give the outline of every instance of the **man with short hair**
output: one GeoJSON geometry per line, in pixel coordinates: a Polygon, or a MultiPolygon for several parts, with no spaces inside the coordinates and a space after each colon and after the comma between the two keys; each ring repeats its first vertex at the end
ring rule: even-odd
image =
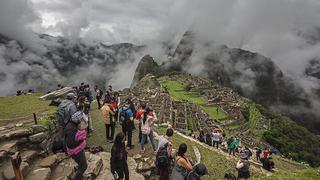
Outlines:
{"type": "Polygon", "coordinates": [[[134,145],[132,145],[132,124],[134,117],[132,116],[134,116],[133,112],[130,108],[130,99],[127,99],[124,104],[124,106],[120,108],[119,112],[120,118],[120,122],[122,126],[122,132],[125,134],[128,145],[127,145],[129,149],[133,149],[134,147],[134,145]]]}
{"type": "Polygon", "coordinates": [[[97,87],[99,86],[95,85],[94,90],[96,94],[96,98],[98,106],[98,109],[102,108],[101,107],[101,101],[100,103],[102,96],[102,90],[97,87]]]}
{"type": "Polygon", "coordinates": [[[159,180],[165,180],[169,179],[169,173],[171,161],[172,157],[173,159],[172,152],[172,143],[170,142],[170,138],[172,137],[174,132],[172,128],[168,128],[165,135],[159,137],[158,140],[158,146],[156,152],[156,162],[157,174],[156,179],[159,180]],[[160,159],[160,156],[163,156],[162,159],[164,156],[164,155],[168,157],[167,163],[163,164],[162,163],[160,159]]]}

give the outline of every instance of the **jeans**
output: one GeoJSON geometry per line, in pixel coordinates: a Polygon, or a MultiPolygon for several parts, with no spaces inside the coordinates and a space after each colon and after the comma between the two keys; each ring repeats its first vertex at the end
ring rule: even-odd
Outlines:
{"type": "Polygon", "coordinates": [[[128,142],[128,147],[131,147],[132,145],[132,126],[131,122],[126,123],[122,124],[122,131],[125,135],[127,137],[126,139],[128,142]]]}
{"type": "MultiPolygon", "coordinates": [[[[141,124],[140,122],[139,127],[139,134],[138,139],[139,137],[139,143],[141,143],[142,137],[141,124]]],[[[145,144],[149,143],[148,142],[148,139],[146,139],[145,144]]]]}
{"type": "Polygon", "coordinates": [[[215,144],[217,149],[219,148],[219,141],[212,141],[212,145],[214,148],[215,144]]]}
{"type": "Polygon", "coordinates": [[[143,134],[142,133],[141,146],[142,151],[144,149],[144,145],[148,135],[153,149],[155,151],[156,150],[154,142],[153,130],[152,132],[151,130],[149,135],[143,134]]]}
{"type": "Polygon", "coordinates": [[[83,175],[87,168],[87,161],[86,159],[84,150],[78,153],[79,154],[71,155],[71,156],[74,161],[78,164],[78,168],[75,175],[73,179],[76,180],[81,180],[83,175]]]}
{"type": "Polygon", "coordinates": [[[115,131],[115,128],[114,123],[110,123],[112,124],[105,124],[106,130],[106,139],[109,140],[113,140],[115,131]],[[111,129],[111,133],[110,131],[111,129]]]}

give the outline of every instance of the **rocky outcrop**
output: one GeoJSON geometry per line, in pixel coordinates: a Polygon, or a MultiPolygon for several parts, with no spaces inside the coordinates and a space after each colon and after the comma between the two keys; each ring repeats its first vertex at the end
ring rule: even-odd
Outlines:
{"type": "Polygon", "coordinates": [[[131,84],[130,88],[133,88],[145,75],[150,74],[156,75],[159,71],[159,67],[158,65],[150,55],[145,55],[141,60],[138,65],[135,72],[133,80],[131,84]]]}

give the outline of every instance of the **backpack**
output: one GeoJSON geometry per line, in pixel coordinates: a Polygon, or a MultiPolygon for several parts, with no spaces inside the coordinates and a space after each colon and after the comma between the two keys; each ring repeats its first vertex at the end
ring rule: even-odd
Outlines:
{"type": "Polygon", "coordinates": [[[121,111],[119,115],[119,121],[121,125],[127,124],[129,122],[130,118],[127,112],[129,109],[130,108],[128,108],[124,110],[122,106],[121,111]]]}
{"type": "Polygon", "coordinates": [[[73,103],[69,103],[64,106],[59,106],[57,112],[57,116],[58,124],[63,127],[64,127],[68,124],[71,119],[71,114],[70,116],[69,110],[72,104],[73,103]]]}
{"type": "Polygon", "coordinates": [[[164,146],[160,147],[156,155],[156,163],[155,163],[157,167],[165,167],[169,166],[170,162],[169,153],[168,155],[167,148],[169,143],[166,143],[164,146]]]}

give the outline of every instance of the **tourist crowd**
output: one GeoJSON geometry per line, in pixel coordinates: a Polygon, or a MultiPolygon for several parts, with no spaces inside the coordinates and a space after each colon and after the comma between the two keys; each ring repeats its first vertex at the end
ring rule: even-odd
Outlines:
{"type": "MultiPolygon", "coordinates": [[[[61,142],[61,147],[78,165],[73,179],[77,180],[81,179],[88,166],[84,151],[87,145],[86,140],[87,136],[94,131],[90,114],[90,108],[95,96],[98,108],[101,112],[102,118],[105,128],[105,143],[112,143],[110,167],[114,179],[118,180],[122,179],[129,180],[129,170],[127,161],[128,151],[135,148],[132,140],[133,130],[136,129],[134,121],[139,121],[138,133],[138,137],[140,152],[142,155],[146,152],[145,145],[149,141],[155,156],[155,160],[157,179],[162,180],[200,180],[202,176],[208,174],[207,170],[204,164],[194,164],[189,156],[187,144],[181,143],[174,154],[171,139],[174,133],[173,128],[168,128],[165,134],[158,137],[158,144],[155,143],[154,138],[155,125],[158,120],[156,114],[151,106],[141,102],[135,106],[131,99],[127,97],[123,99],[120,97],[118,92],[113,90],[110,84],[104,94],[98,86],[94,86],[94,96],[92,93],[89,85],[81,83],[79,87],[73,87],[74,92],[68,93],[63,101],[58,105],[57,116],[58,125],[57,142],[61,142]],[[121,126],[121,132],[115,135],[115,126],[121,126]]],[[[240,158],[236,165],[238,172],[238,178],[242,178],[246,179],[250,178],[249,166],[250,166],[249,160],[252,155],[252,150],[241,145],[240,139],[236,137],[225,139],[225,134],[217,127],[210,133],[205,134],[202,130],[196,138],[192,133],[192,136],[202,142],[217,148],[222,147],[228,149],[229,155],[238,153],[240,158]]],[[[275,167],[268,149],[262,151],[256,147],[255,151],[256,159],[262,162],[264,168],[269,170],[275,167]]],[[[226,178],[231,174],[227,173],[226,178]]]]}

